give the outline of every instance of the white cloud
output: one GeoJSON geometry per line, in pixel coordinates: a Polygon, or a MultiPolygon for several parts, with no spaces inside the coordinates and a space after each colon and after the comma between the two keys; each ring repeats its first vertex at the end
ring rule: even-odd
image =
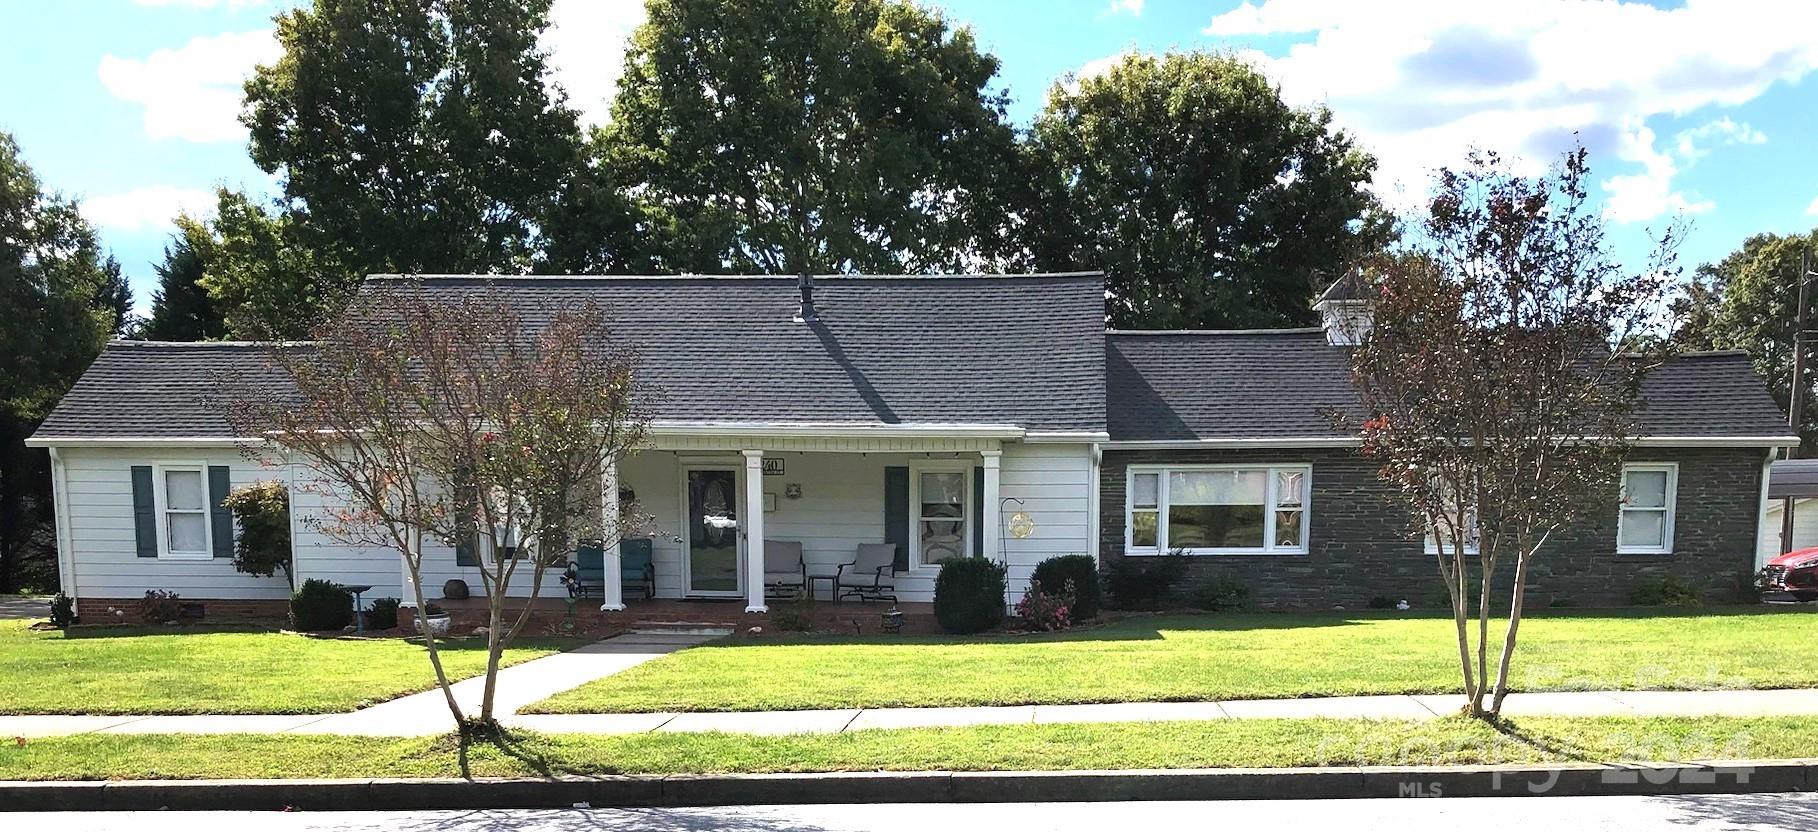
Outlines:
{"type": "Polygon", "coordinates": [[[1675,135],[1674,150],[1681,157],[1689,162],[1709,154],[1711,144],[1729,145],[1736,144],[1758,145],[1768,141],[1765,134],[1744,122],[1736,122],[1727,115],[1694,128],[1683,130],[1675,135]]]}
{"type": "Polygon", "coordinates": [[[570,105],[580,111],[583,123],[596,126],[605,122],[623,70],[623,60],[630,34],[645,21],[646,14],[643,0],[555,0],[550,12],[550,29],[544,33],[541,44],[549,53],[551,78],[567,92],[570,105]]]}
{"type": "Polygon", "coordinates": [[[157,229],[168,226],[179,213],[187,213],[194,218],[207,218],[213,215],[217,201],[216,193],[211,189],[186,188],[173,186],[150,186],[117,193],[85,198],[79,204],[83,216],[97,226],[108,230],[128,232],[157,229]]]}
{"type": "Polygon", "coordinates": [[[1134,53],[1129,49],[1088,61],[1062,79],[1062,85],[1069,93],[1078,91],[1080,81],[1105,74],[1134,53]]]}
{"type": "Polygon", "coordinates": [[[153,139],[173,138],[193,142],[231,141],[244,139],[246,131],[237,120],[242,100],[241,84],[257,64],[273,62],[282,53],[270,30],[197,37],[178,49],[159,49],[143,59],[123,58],[110,54],[103,56],[99,68],[100,80],[113,97],[143,105],[145,133],[153,139]]]}
{"type": "Polygon", "coordinates": [[[1815,198],[1808,206],[1805,211],[1806,215],[1814,216],[1818,216],[1818,198],[1815,198]]]}
{"type": "Polygon", "coordinates": [[[1425,194],[1432,168],[1458,163],[1471,145],[1497,149],[1527,172],[1538,171],[1576,138],[1592,151],[1594,166],[1617,173],[1603,182],[1613,219],[1644,222],[1669,211],[1709,211],[1712,204],[1673,187],[1679,172],[1715,144],[1760,143],[1760,132],[1726,117],[1676,135],[1659,148],[1649,120],[1744,104],[1777,83],[1795,81],[1818,68],[1818,4],[1768,0],[1687,0],[1680,8],[1660,9],[1635,2],[1544,0],[1494,4],[1437,0],[1260,0],[1214,17],[1204,33],[1225,37],[1286,36],[1302,38],[1278,57],[1246,51],[1295,102],[1328,104],[1341,125],[1355,132],[1380,161],[1376,188],[1391,201],[1404,202],[1425,194]]]}
{"type": "Polygon", "coordinates": [[[1111,0],[1110,4],[1105,13],[1106,15],[1128,14],[1134,17],[1143,15],[1146,0],[1111,0]]]}

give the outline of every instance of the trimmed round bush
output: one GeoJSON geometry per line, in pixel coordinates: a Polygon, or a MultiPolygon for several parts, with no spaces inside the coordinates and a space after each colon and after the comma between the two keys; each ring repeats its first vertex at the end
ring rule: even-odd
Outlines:
{"type": "Polygon", "coordinates": [[[289,615],[292,628],[302,631],[340,630],[352,622],[352,595],[330,582],[318,579],[309,579],[291,595],[289,615]]]}
{"type": "Polygon", "coordinates": [[[366,625],[367,629],[386,630],[396,628],[398,624],[398,612],[400,605],[400,600],[396,598],[382,597],[373,600],[366,612],[366,625]]]}
{"type": "Polygon", "coordinates": [[[934,609],[938,623],[947,633],[968,634],[986,631],[1001,624],[1005,616],[1006,573],[1003,567],[992,561],[976,557],[951,558],[943,562],[935,586],[934,609]]]}
{"type": "Polygon", "coordinates": [[[1052,557],[1039,563],[1031,576],[1032,581],[1040,584],[1044,591],[1057,594],[1066,591],[1068,581],[1072,582],[1073,601],[1070,610],[1072,620],[1079,621],[1096,617],[1100,608],[1100,591],[1097,566],[1092,557],[1081,554],[1052,557]]]}

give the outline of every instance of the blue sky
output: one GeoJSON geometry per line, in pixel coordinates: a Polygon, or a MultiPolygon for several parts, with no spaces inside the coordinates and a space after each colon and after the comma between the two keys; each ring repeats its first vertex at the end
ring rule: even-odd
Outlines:
{"type": "MultiPolygon", "coordinates": [[[[1297,104],[1323,104],[1383,162],[1375,187],[1394,206],[1417,202],[1432,166],[1456,162],[1475,143],[1542,165],[1577,138],[1592,150],[1600,200],[1619,256],[1639,264],[1652,230],[1682,216],[1693,224],[1680,256],[1686,267],[1723,256],[1750,233],[1800,231],[1818,224],[1818,82],[1818,6],[1807,0],[1698,0],[1657,3],[1549,0],[1497,3],[1466,0],[1216,0],[940,0],[937,5],[1002,60],[1001,84],[1013,94],[1012,118],[1026,125],[1056,79],[1100,69],[1124,51],[1231,50],[1258,62],[1297,104]]],[[[0,0],[0,29],[9,35],[0,63],[0,129],[13,132],[45,184],[80,198],[145,303],[176,210],[205,211],[218,184],[269,193],[273,183],[246,158],[244,132],[236,123],[239,78],[273,54],[269,19],[282,0],[0,0]]],[[[641,0],[557,0],[549,46],[559,81],[590,120],[604,120],[626,34],[642,19],[641,0]]]]}

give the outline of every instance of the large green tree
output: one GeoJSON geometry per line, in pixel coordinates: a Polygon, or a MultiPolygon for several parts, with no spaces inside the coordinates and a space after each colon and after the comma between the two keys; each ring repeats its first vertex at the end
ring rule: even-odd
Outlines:
{"type": "Polygon", "coordinates": [[[139,328],[136,335],[149,340],[196,341],[223,338],[226,333],[226,324],[204,287],[203,279],[216,246],[213,234],[202,221],[181,214],[175,220],[178,230],[164,249],[164,260],[153,267],[159,276],[159,287],[153,291],[151,313],[139,328]]]}
{"type": "Polygon", "coordinates": [[[990,88],[999,61],[979,49],[969,29],[953,27],[939,14],[899,0],[650,0],[648,21],[633,36],[610,123],[595,138],[600,167],[635,185],[661,269],[706,272],[917,272],[962,269],[1002,223],[998,184],[1014,157],[1014,135],[1003,119],[1007,96],[990,88]]]}
{"type": "Polygon", "coordinates": [[[1026,201],[1028,255],[1044,269],[1104,268],[1108,275],[1108,315],[1113,326],[1138,328],[1283,326],[1312,323],[1311,295],[1388,239],[1390,224],[1367,189],[1376,163],[1347,133],[1334,128],[1327,110],[1292,108],[1259,70],[1232,56],[1195,52],[1128,56],[1104,73],[1053,87],[1026,143],[1033,193],[1026,201]]]}
{"type": "MultiPolygon", "coordinates": [[[[1718,261],[1700,266],[1678,307],[1678,339],[1683,346],[1696,349],[1740,349],[1749,352],[1756,371],[1764,377],[1783,409],[1790,403],[1793,350],[1801,256],[1804,251],[1818,255],[1818,228],[1808,234],[1762,234],[1748,237],[1739,248],[1718,261]]],[[[1808,354],[1803,424],[1799,426],[1805,456],[1818,451],[1818,393],[1813,380],[1818,377],[1817,354],[1808,354]]]]}
{"type": "MultiPolygon", "coordinates": [[[[246,213],[226,223],[243,220],[268,226],[256,235],[303,248],[253,269],[272,273],[304,263],[334,272],[239,284],[240,297],[220,296],[231,323],[239,303],[277,310],[295,300],[263,297],[309,283],[312,299],[337,297],[338,289],[371,272],[523,272],[532,268],[545,248],[544,231],[581,165],[582,140],[576,114],[547,79],[549,67],[537,39],[547,26],[548,0],[316,0],[276,16],[276,35],[285,52],[273,65],[259,67],[245,86],[244,121],[250,129],[252,159],[282,183],[279,204],[262,219],[246,213]]],[[[273,322],[278,331],[307,332],[307,320],[273,322]]]]}
{"type": "Polygon", "coordinates": [[[82,218],[75,202],[45,190],[22,157],[13,136],[0,132],[0,322],[0,436],[0,592],[13,591],[28,582],[42,586],[54,580],[48,457],[41,451],[27,449],[22,443],[122,324],[130,301],[117,264],[102,254],[94,228],[82,218]]]}

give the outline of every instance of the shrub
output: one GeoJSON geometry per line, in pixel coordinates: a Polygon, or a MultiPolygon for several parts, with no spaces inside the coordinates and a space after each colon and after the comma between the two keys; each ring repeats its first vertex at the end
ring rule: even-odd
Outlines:
{"type": "Polygon", "coordinates": [[[74,610],[74,599],[62,592],[58,592],[49,603],[49,619],[52,626],[62,629],[67,628],[78,621],[74,610]]]}
{"type": "Polygon", "coordinates": [[[293,628],[302,631],[338,630],[352,622],[352,595],[331,582],[318,579],[308,579],[291,596],[289,610],[290,621],[293,628]]]}
{"type": "Polygon", "coordinates": [[[1040,581],[1032,579],[1029,590],[1015,606],[1015,610],[1026,626],[1036,630],[1051,631],[1068,628],[1074,619],[1074,608],[1071,590],[1073,586],[1071,579],[1066,583],[1061,591],[1052,593],[1045,591],[1040,581]]]}
{"type": "Polygon", "coordinates": [[[1250,602],[1250,589],[1238,579],[1220,576],[1199,586],[1195,592],[1195,603],[1200,609],[1217,612],[1242,610],[1248,607],[1250,602]]]}
{"type": "Polygon", "coordinates": [[[1367,608],[1373,610],[1387,610],[1394,609],[1396,605],[1395,601],[1386,596],[1381,595],[1371,596],[1367,603],[1367,608]]]}
{"type": "Polygon", "coordinates": [[[798,591],[788,600],[776,605],[770,613],[771,623],[781,631],[807,632],[813,629],[813,620],[810,614],[811,602],[806,593],[798,591]]]}
{"type": "Polygon", "coordinates": [[[141,620],[148,624],[162,624],[176,621],[181,616],[181,606],[178,593],[158,590],[148,590],[140,601],[138,610],[141,620]]]}
{"type": "Polygon", "coordinates": [[[1066,555],[1045,559],[1037,565],[1031,577],[1032,584],[1037,583],[1044,587],[1063,588],[1072,583],[1071,621],[1076,622],[1097,617],[1100,607],[1100,592],[1097,565],[1092,557],[1087,555],[1066,555]]]}
{"type": "Polygon", "coordinates": [[[1666,574],[1649,579],[1636,586],[1629,595],[1630,604],[1641,606],[1693,607],[1703,604],[1699,590],[1687,580],[1676,575],[1666,574]]]}
{"type": "Polygon", "coordinates": [[[1163,556],[1128,556],[1111,561],[1105,570],[1106,586],[1116,608],[1128,610],[1150,610],[1159,608],[1167,599],[1174,587],[1187,574],[1188,558],[1177,551],[1163,556]]]}
{"type": "Polygon", "coordinates": [[[977,633],[996,627],[1003,621],[1005,607],[1006,575],[1004,567],[987,559],[975,557],[950,558],[943,562],[935,584],[934,610],[938,622],[945,632],[959,634],[977,633]]]}
{"type": "Polygon", "coordinates": [[[373,600],[366,614],[365,626],[370,629],[384,630],[396,628],[398,624],[398,612],[401,601],[396,598],[383,597],[373,600]]]}
{"type": "Polygon", "coordinates": [[[281,570],[288,584],[292,579],[290,524],[287,487],[277,480],[266,480],[243,485],[230,491],[222,503],[233,513],[238,525],[238,532],[234,554],[234,568],[240,572],[268,578],[281,570]]]}

